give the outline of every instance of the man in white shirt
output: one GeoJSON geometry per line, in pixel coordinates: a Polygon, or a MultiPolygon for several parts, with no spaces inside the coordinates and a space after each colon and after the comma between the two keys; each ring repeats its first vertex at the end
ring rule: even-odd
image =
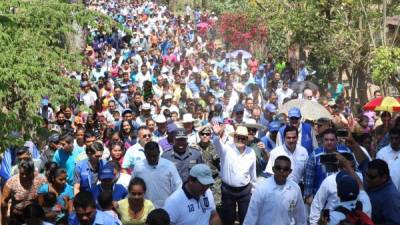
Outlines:
{"type": "Polygon", "coordinates": [[[182,186],[182,181],[175,165],[170,161],[166,159],[160,157],[160,150],[158,144],[152,141],[147,143],[144,147],[145,159],[137,163],[133,172],[133,177],[140,177],[145,181],[147,189],[146,193],[145,198],[151,200],[157,209],[158,208],[163,207],[166,199],[173,193],[182,186]]]}
{"type": "Polygon", "coordinates": [[[243,223],[244,218],[246,214],[251,195],[251,191],[256,182],[256,156],[252,148],[246,146],[248,138],[248,131],[246,127],[242,126],[238,126],[236,130],[233,134],[234,138],[233,142],[229,141],[225,144],[221,143],[220,134],[221,136],[225,127],[216,122],[213,125],[214,136],[212,142],[216,151],[220,158],[221,170],[220,176],[222,181],[221,190],[222,195],[221,198],[223,214],[221,216],[224,224],[234,224],[238,214],[239,223],[243,223]],[[238,212],[236,213],[236,208],[238,208],[238,212]]]}
{"type": "Polygon", "coordinates": [[[83,91],[83,92],[81,95],[81,101],[83,101],[86,106],[89,107],[94,106],[97,99],[98,98],[95,92],[90,89],[90,83],[86,81],[84,81],[81,83],[81,87],[83,91]]]}
{"type": "Polygon", "coordinates": [[[274,174],[275,175],[259,182],[256,186],[255,190],[251,198],[250,204],[243,225],[307,225],[305,209],[300,188],[294,181],[287,179],[292,170],[291,169],[291,160],[286,156],[283,155],[276,158],[273,169],[274,174]]]}
{"type": "Polygon", "coordinates": [[[143,88],[143,85],[144,81],[151,81],[151,75],[149,71],[148,70],[147,65],[143,64],[140,66],[140,70],[139,72],[136,76],[136,81],[139,88],[143,88]]]}
{"type": "Polygon", "coordinates": [[[183,186],[176,191],[166,200],[164,208],[169,214],[172,225],[222,225],[221,221],[217,212],[216,207],[212,193],[209,188],[214,182],[211,170],[206,164],[197,164],[189,171],[189,179],[183,186]]]}
{"type": "Polygon", "coordinates": [[[288,179],[292,180],[298,184],[302,181],[304,174],[305,165],[307,161],[308,157],[308,153],[306,149],[300,145],[297,144],[298,135],[298,131],[296,127],[286,126],[284,133],[284,137],[285,141],[284,145],[278,146],[271,151],[267,166],[265,172],[272,175],[273,173],[273,169],[276,158],[282,155],[287,156],[291,161],[291,167],[292,171],[290,174],[288,179]]]}
{"type": "Polygon", "coordinates": [[[282,88],[277,89],[275,93],[276,93],[278,100],[278,106],[281,107],[285,98],[290,98],[292,96],[293,92],[293,90],[289,88],[288,81],[284,81],[283,84],[282,88]]]}
{"type": "Polygon", "coordinates": [[[400,190],[400,174],[398,173],[400,170],[400,129],[396,128],[392,128],[389,132],[390,140],[390,144],[386,146],[377,152],[376,158],[378,159],[382,159],[383,160],[388,164],[391,178],[398,190],[400,190]]]}

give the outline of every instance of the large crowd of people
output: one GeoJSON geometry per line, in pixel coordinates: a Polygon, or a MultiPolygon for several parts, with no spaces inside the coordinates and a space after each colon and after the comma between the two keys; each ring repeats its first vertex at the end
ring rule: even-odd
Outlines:
{"type": "MultiPolygon", "coordinates": [[[[2,188],[1,203],[2,224],[55,225],[113,225],[195,225],[218,224],[273,225],[400,224],[400,117],[391,111],[364,110],[360,105],[350,107],[344,85],[331,78],[327,87],[315,85],[308,81],[311,74],[302,60],[297,69],[283,57],[276,58],[271,51],[263,59],[257,59],[249,52],[217,46],[217,15],[187,6],[183,16],[174,15],[164,6],[151,1],[95,0],[87,6],[112,18],[118,23],[109,33],[105,30],[103,22],[99,19],[96,27],[86,27],[87,41],[83,71],[63,71],[59,76],[80,81],[79,105],[54,106],[50,97],[44,97],[38,110],[48,132],[45,140],[30,140],[23,146],[10,147],[3,153],[0,171],[2,188]],[[319,104],[329,116],[312,118],[298,106],[284,111],[285,105],[296,99],[319,104]]],[[[380,92],[376,91],[373,97],[380,97],[380,92]]]]}

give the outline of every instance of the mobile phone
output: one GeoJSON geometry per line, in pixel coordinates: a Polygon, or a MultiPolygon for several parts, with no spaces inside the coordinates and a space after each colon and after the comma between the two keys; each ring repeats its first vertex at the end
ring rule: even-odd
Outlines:
{"type": "Polygon", "coordinates": [[[335,154],[328,153],[320,155],[320,162],[323,164],[337,164],[338,162],[338,161],[335,154]]]}
{"type": "Polygon", "coordinates": [[[348,129],[338,129],[337,132],[336,131],[338,137],[348,137],[349,133],[348,129]]]}

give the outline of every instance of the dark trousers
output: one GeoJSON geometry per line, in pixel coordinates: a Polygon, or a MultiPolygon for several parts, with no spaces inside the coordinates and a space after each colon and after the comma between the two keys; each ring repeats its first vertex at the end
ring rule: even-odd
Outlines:
{"type": "Polygon", "coordinates": [[[243,187],[232,187],[222,182],[221,189],[221,204],[222,202],[221,209],[221,218],[224,225],[233,225],[237,217],[240,223],[241,225],[244,220],[249,204],[251,196],[251,183],[243,187]],[[235,211],[238,207],[238,212],[235,211]]]}

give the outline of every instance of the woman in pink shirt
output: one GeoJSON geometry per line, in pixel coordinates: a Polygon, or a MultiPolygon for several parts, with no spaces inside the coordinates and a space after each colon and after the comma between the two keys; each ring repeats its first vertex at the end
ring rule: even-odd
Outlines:
{"type": "Polygon", "coordinates": [[[250,60],[249,58],[248,65],[252,74],[255,75],[257,71],[258,65],[258,63],[257,59],[254,58],[254,55],[250,60]]]}

